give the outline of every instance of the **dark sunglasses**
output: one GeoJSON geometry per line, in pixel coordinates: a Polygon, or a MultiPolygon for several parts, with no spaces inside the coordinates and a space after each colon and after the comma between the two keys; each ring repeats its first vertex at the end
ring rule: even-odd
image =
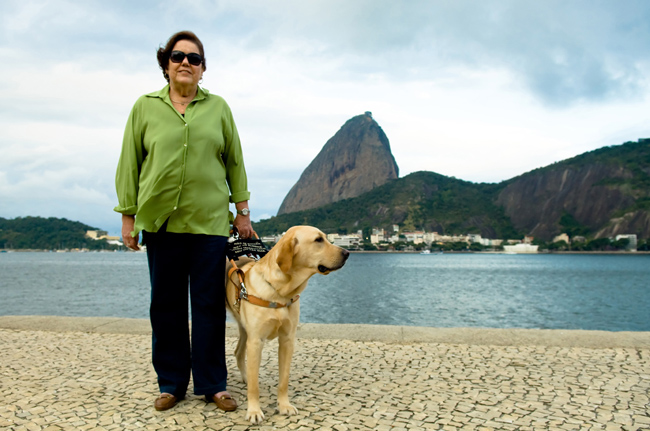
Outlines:
{"type": "Polygon", "coordinates": [[[181,51],[175,50],[171,52],[170,59],[173,63],[180,63],[187,57],[188,61],[190,65],[196,66],[200,65],[203,61],[202,55],[195,53],[191,53],[187,54],[181,51]]]}

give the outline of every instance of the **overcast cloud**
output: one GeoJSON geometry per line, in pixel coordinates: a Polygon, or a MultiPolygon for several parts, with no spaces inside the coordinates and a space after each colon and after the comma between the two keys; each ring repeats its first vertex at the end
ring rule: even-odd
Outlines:
{"type": "Polygon", "coordinates": [[[206,46],[207,68],[202,85],[229,101],[243,141],[255,220],[275,215],[284,196],[325,143],[350,118],[369,110],[387,134],[402,176],[423,169],[474,182],[498,182],[595,148],[649,136],[650,6],[646,1],[359,1],[181,1],[139,2],[4,0],[0,5],[0,52],[4,64],[0,71],[0,217],[32,216],[63,217],[118,233],[120,217],[111,210],[116,204],[114,177],[125,121],[134,102],[141,95],[161,88],[165,82],[155,60],[155,50],[176,30],[193,29],[206,46]]]}

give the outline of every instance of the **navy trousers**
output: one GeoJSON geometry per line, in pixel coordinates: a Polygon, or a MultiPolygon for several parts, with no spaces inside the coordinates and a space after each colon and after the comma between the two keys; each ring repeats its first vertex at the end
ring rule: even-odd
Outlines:
{"type": "Polygon", "coordinates": [[[225,357],[225,257],[226,237],[206,235],[169,233],[164,231],[154,233],[143,232],[143,241],[146,245],[151,284],[151,299],[150,314],[153,336],[152,341],[153,365],[158,377],[160,392],[170,393],[180,399],[184,398],[192,373],[195,395],[210,395],[226,390],[227,372],[225,357]],[[188,285],[191,308],[191,340],[188,322],[188,285]]]}

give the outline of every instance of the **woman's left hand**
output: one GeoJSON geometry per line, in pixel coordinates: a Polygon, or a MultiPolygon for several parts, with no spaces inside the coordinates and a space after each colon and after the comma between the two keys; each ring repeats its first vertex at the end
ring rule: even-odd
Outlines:
{"type": "Polygon", "coordinates": [[[233,227],[238,231],[239,237],[244,239],[252,237],[253,231],[252,225],[251,223],[250,216],[245,216],[237,214],[233,223],[233,227]]]}

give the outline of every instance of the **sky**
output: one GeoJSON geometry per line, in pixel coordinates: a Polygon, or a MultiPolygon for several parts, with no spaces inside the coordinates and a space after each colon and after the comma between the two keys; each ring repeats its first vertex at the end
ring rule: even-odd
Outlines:
{"type": "Polygon", "coordinates": [[[3,0],[0,4],[0,90],[0,217],[59,217],[82,222],[118,236],[121,216],[112,210],[117,203],[114,182],[125,122],[137,97],[166,85],[154,54],[176,30],[193,30],[205,45],[207,66],[202,86],[225,98],[232,110],[241,138],[248,175],[253,221],[275,216],[284,197],[319,151],[347,120],[368,110],[387,135],[402,177],[422,169],[472,182],[499,182],[590,150],[650,136],[650,3],[643,1],[407,0],[271,0],[123,1],[3,0]]]}

